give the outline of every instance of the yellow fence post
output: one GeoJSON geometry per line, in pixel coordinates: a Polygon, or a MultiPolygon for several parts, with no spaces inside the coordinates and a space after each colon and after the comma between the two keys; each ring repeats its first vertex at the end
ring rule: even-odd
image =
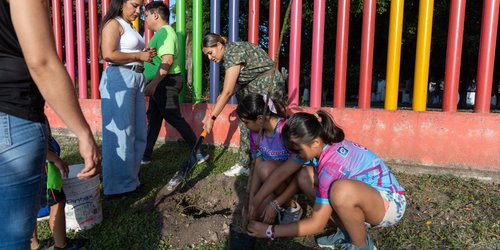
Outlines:
{"type": "Polygon", "coordinates": [[[136,30],[139,31],[139,18],[137,18],[133,21],[133,25],[136,30]]]}
{"type": "Polygon", "coordinates": [[[393,0],[391,2],[388,47],[386,79],[385,108],[385,109],[390,110],[397,110],[398,96],[399,74],[400,68],[401,46],[402,31],[404,8],[404,0],[393,0]]]}
{"type": "Polygon", "coordinates": [[[417,40],[417,44],[415,66],[414,86],[413,97],[413,110],[418,111],[425,111],[426,109],[429,69],[430,51],[432,31],[433,11],[433,0],[421,0],[419,7],[418,29],[417,40]]]}

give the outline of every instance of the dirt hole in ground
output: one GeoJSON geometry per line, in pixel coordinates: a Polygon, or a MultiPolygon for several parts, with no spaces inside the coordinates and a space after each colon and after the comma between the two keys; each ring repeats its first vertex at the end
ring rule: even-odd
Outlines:
{"type": "Polygon", "coordinates": [[[199,180],[192,180],[185,184],[176,192],[165,198],[157,207],[158,211],[162,214],[162,236],[168,243],[173,248],[177,249],[198,244],[204,242],[217,242],[223,240],[227,240],[231,232],[236,228],[242,228],[243,223],[241,213],[241,207],[247,196],[246,191],[246,181],[221,175],[209,176],[199,180]]]}
{"type": "Polygon", "coordinates": [[[228,208],[225,208],[221,210],[215,211],[213,211],[213,209],[202,207],[200,207],[200,204],[196,201],[191,200],[188,196],[184,196],[178,204],[178,212],[184,215],[189,217],[193,217],[193,219],[197,219],[204,218],[216,215],[229,216],[231,216],[232,211],[228,208]]]}

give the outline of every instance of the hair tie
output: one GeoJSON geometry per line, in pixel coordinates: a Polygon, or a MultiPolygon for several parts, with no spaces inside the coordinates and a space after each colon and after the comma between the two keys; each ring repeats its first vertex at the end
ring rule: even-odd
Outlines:
{"type": "Polygon", "coordinates": [[[320,124],[321,124],[322,120],[322,118],[318,115],[319,114],[315,112],[313,115],[314,115],[320,124]]]}
{"type": "Polygon", "coordinates": [[[264,103],[268,105],[269,109],[272,113],[277,114],[277,111],[273,101],[269,97],[269,101],[267,102],[268,97],[266,96],[268,95],[262,94],[264,103]]]}

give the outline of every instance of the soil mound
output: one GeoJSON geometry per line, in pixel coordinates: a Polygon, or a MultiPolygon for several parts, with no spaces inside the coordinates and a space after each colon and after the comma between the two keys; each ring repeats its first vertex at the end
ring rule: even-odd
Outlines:
{"type": "Polygon", "coordinates": [[[202,242],[214,242],[227,239],[230,231],[230,227],[237,227],[242,224],[241,207],[247,196],[246,191],[246,181],[238,180],[240,178],[232,178],[221,175],[209,176],[194,183],[187,183],[162,201],[157,208],[163,216],[162,221],[162,237],[167,240],[170,246],[174,248],[181,248],[187,246],[195,245],[202,242]]]}

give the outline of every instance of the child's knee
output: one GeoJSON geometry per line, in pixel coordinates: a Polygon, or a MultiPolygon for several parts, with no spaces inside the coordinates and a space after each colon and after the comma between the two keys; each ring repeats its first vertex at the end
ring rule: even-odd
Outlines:
{"type": "Polygon", "coordinates": [[[352,206],[353,204],[354,199],[352,197],[353,192],[350,190],[349,183],[342,180],[338,180],[332,184],[330,191],[330,201],[333,207],[336,208],[343,206],[352,206]]]}
{"type": "Polygon", "coordinates": [[[260,179],[263,180],[267,179],[275,169],[277,165],[274,161],[270,160],[266,161],[264,161],[256,167],[257,172],[260,179]]]}
{"type": "Polygon", "coordinates": [[[314,173],[311,173],[308,168],[303,168],[299,170],[299,171],[296,175],[296,179],[300,189],[306,192],[307,190],[314,189],[314,173]]]}

